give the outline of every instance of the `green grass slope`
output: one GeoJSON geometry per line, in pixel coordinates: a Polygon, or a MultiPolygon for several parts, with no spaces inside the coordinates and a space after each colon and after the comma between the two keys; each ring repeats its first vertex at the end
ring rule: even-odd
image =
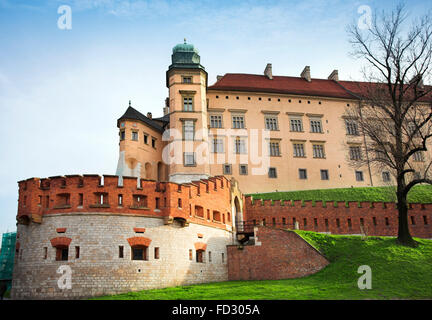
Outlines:
{"type": "MultiPolygon", "coordinates": [[[[278,192],[266,193],[250,194],[255,199],[291,200],[311,200],[334,201],[374,201],[379,202],[383,201],[388,202],[395,202],[396,198],[395,191],[395,187],[364,187],[360,188],[344,188],[330,189],[310,190],[296,191],[278,192]]],[[[408,201],[412,203],[432,203],[432,185],[416,185],[408,194],[408,201]]]]}
{"type": "Polygon", "coordinates": [[[123,299],[127,300],[140,299],[182,300],[193,299],[209,300],[218,299],[347,299],[432,299],[432,240],[416,239],[419,243],[418,248],[411,248],[395,245],[395,238],[383,237],[370,237],[364,240],[359,236],[326,235],[307,231],[296,231],[304,238],[324,254],[332,263],[317,273],[307,277],[295,279],[260,281],[233,281],[141,291],[111,296],[99,297],[95,299],[123,299]],[[360,290],[357,285],[358,278],[362,275],[356,272],[361,265],[369,265],[372,270],[372,289],[360,290]]]}

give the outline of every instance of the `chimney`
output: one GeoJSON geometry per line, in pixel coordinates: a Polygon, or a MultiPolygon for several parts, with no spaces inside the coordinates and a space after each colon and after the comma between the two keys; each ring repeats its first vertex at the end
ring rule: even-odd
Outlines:
{"type": "Polygon", "coordinates": [[[272,74],[272,64],[270,63],[269,62],[266,66],[266,67],[264,71],[264,75],[269,79],[273,79],[272,74]]]}
{"type": "Polygon", "coordinates": [[[222,75],[217,75],[217,81],[221,80],[223,77],[222,75]]]}
{"type": "Polygon", "coordinates": [[[329,74],[328,80],[330,80],[339,81],[338,72],[339,71],[335,69],[335,71],[334,69],[330,75],[329,74]]]}
{"type": "Polygon", "coordinates": [[[152,113],[150,112],[147,113],[147,118],[152,119],[152,113]]]}
{"type": "Polygon", "coordinates": [[[305,66],[305,67],[302,72],[300,76],[306,80],[306,81],[311,82],[310,67],[311,66],[305,66]]]}
{"type": "Polygon", "coordinates": [[[169,114],[169,99],[168,96],[165,100],[165,107],[163,109],[163,114],[164,116],[168,114],[169,114]]]}

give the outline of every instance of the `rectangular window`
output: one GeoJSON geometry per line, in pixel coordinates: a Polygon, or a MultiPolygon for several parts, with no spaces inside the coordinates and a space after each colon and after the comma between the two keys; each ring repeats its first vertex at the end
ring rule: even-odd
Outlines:
{"type": "Polygon", "coordinates": [[[57,247],[56,250],[56,261],[67,261],[68,259],[68,247],[57,247]]]}
{"type": "Polygon", "coordinates": [[[362,160],[361,147],[357,146],[351,146],[353,147],[349,147],[350,157],[351,160],[362,160]]]}
{"type": "Polygon", "coordinates": [[[154,259],[159,259],[159,247],[155,247],[154,250],[154,259]]]}
{"type": "Polygon", "coordinates": [[[80,258],[80,248],[81,247],[77,246],[75,248],[75,258],[78,259],[80,258]]]}
{"type": "Polygon", "coordinates": [[[389,226],[389,221],[388,217],[385,217],[385,222],[386,226],[389,226]]]}
{"type": "Polygon", "coordinates": [[[160,198],[156,197],[155,200],[155,207],[156,209],[160,209],[160,198]]]}
{"type": "Polygon", "coordinates": [[[199,263],[204,263],[204,251],[202,250],[197,250],[196,253],[196,262],[199,263]]]}
{"type": "Polygon", "coordinates": [[[351,229],[352,227],[351,219],[349,219],[347,220],[348,224],[348,228],[351,229]]]}
{"type": "Polygon", "coordinates": [[[239,174],[242,175],[246,175],[248,174],[247,165],[243,164],[240,164],[239,167],[239,174]]]}
{"type": "Polygon", "coordinates": [[[212,262],[212,258],[210,250],[208,254],[208,258],[209,260],[208,259],[209,263],[212,262]]]}
{"type": "Polygon", "coordinates": [[[320,170],[321,178],[321,180],[329,180],[329,175],[328,170],[324,169],[326,170],[320,170]]]}
{"type": "Polygon", "coordinates": [[[302,179],[307,179],[307,170],[305,169],[299,169],[299,178],[302,179]]]}
{"type": "Polygon", "coordinates": [[[152,147],[155,148],[156,148],[156,139],[154,138],[152,138],[152,147]]]}
{"type": "Polygon", "coordinates": [[[48,248],[46,247],[44,247],[44,252],[43,259],[47,259],[48,252],[48,248]]]}
{"type": "Polygon", "coordinates": [[[427,216],[423,215],[423,217],[424,225],[428,225],[428,223],[427,216]]]}
{"type": "Polygon", "coordinates": [[[196,165],[195,158],[195,153],[193,152],[185,152],[184,155],[184,166],[194,166],[196,165]]]}
{"type": "Polygon", "coordinates": [[[265,117],[265,127],[267,130],[271,130],[274,131],[278,130],[278,124],[277,117],[273,116],[269,116],[265,117]]]}
{"type": "Polygon", "coordinates": [[[364,181],[363,174],[363,172],[361,171],[355,171],[356,177],[356,181],[364,181]]]}
{"type": "Polygon", "coordinates": [[[125,140],[125,132],[126,131],[122,130],[120,132],[120,140],[125,140]]]}
{"type": "Polygon", "coordinates": [[[191,97],[183,97],[183,111],[193,111],[193,98],[191,97]]]}
{"type": "Polygon", "coordinates": [[[222,128],[222,115],[210,115],[210,127],[213,128],[222,128]]]}
{"type": "Polygon", "coordinates": [[[293,145],[294,153],[294,157],[305,157],[304,144],[302,143],[294,143],[293,145]]]}
{"type": "Polygon", "coordinates": [[[135,246],[137,247],[132,247],[132,260],[148,260],[147,253],[147,247],[141,246],[135,246]]]}
{"type": "Polygon", "coordinates": [[[79,204],[77,205],[82,206],[83,206],[83,193],[79,193],[79,204]]]}
{"type": "Polygon", "coordinates": [[[280,156],[280,147],[279,142],[270,142],[269,145],[269,152],[270,156],[280,156]]]}
{"type": "Polygon", "coordinates": [[[246,152],[246,141],[244,139],[236,138],[234,142],[234,152],[237,154],[245,154],[246,152]]]}
{"type": "Polygon", "coordinates": [[[144,140],[143,140],[145,144],[148,144],[148,135],[146,134],[144,134],[144,140]]]}
{"type": "Polygon", "coordinates": [[[355,136],[359,135],[357,122],[353,120],[345,120],[346,131],[347,135],[355,135],[355,136]]]}
{"type": "Polygon", "coordinates": [[[224,253],[221,254],[222,259],[222,263],[226,262],[225,261],[224,253]]]}
{"type": "Polygon", "coordinates": [[[192,83],[192,77],[188,76],[184,76],[183,78],[182,76],[182,82],[185,83],[192,83]]]}
{"type": "Polygon", "coordinates": [[[311,119],[310,122],[310,128],[312,133],[322,133],[322,127],[321,120],[319,119],[311,119]]]}
{"type": "Polygon", "coordinates": [[[336,220],[337,229],[338,228],[340,228],[340,221],[338,217],[336,220]]]}
{"type": "Polygon", "coordinates": [[[212,146],[212,152],[215,153],[222,153],[224,152],[223,139],[218,138],[214,138],[212,141],[211,148],[212,146]]]}
{"type": "Polygon", "coordinates": [[[390,173],[385,171],[386,172],[382,172],[382,178],[384,182],[389,182],[391,180],[390,177],[390,173]]]}
{"type": "Polygon", "coordinates": [[[124,247],[123,246],[119,246],[119,258],[124,258],[124,247]]]}
{"type": "Polygon", "coordinates": [[[187,120],[183,121],[183,140],[194,140],[195,126],[195,125],[194,121],[190,120],[187,120]]]}
{"type": "Polygon", "coordinates": [[[300,119],[290,119],[290,130],[296,132],[302,132],[303,130],[302,124],[302,120],[300,119]]]}
{"type": "Polygon", "coordinates": [[[276,168],[272,167],[270,168],[269,169],[268,174],[269,178],[277,178],[277,175],[276,168]]]}
{"type": "Polygon", "coordinates": [[[377,222],[376,217],[374,217],[372,218],[373,222],[373,225],[376,226],[377,224],[377,222]]]}
{"type": "Polygon", "coordinates": [[[324,145],[320,144],[313,144],[313,157],[316,158],[325,158],[324,145]]]}
{"type": "Polygon", "coordinates": [[[134,131],[132,131],[132,140],[134,141],[138,141],[138,132],[134,131]]]}
{"type": "Polygon", "coordinates": [[[244,116],[240,115],[235,115],[237,116],[232,116],[232,127],[235,129],[244,129],[245,127],[244,116]]]}
{"type": "Polygon", "coordinates": [[[122,194],[119,194],[118,197],[118,206],[122,206],[123,204],[123,198],[122,194]]]}
{"type": "Polygon", "coordinates": [[[224,164],[223,167],[223,174],[227,174],[228,175],[232,174],[231,165],[232,164],[224,164]]]}
{"type": "Polygon", "coordinates": [[[178,208],[182,208],[182,199],[180,198],[178,198],[178,208]]]}

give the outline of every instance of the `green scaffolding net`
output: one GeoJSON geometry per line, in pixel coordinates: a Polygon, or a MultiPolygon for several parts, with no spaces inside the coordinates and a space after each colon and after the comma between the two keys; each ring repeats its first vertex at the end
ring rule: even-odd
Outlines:
{"type": "Polygon", "coordinates": [[[14,262],[15,249],[16,237],[16,232],[12,232],[8,233],[4,233],[2,236],[2,242],[0,254],[0,280],[8,280],[8,287],[10,287],[12,277],[14,262]]]}

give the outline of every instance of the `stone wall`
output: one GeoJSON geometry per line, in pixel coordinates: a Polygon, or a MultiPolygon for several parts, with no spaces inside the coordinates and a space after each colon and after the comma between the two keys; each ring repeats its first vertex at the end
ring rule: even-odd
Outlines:
{"type": "Polygon", "coordinates": [[[303,239],[294,232],[275,228],[261,226],[254,228],[255,245],[244,245],[246,246],[232,245],[228,246],[228,276],[229,280],[270,280],[303,277],[315,273],[330,263],[319,252],[303,239]]]}
{"type": "Polygon", "coordinates": [[[228,280],[226,245],[233,243],[232,232],[218,228],[191,223],[186,226],[176,221],[165,226],[163,217],[150,217],[113,213],[89,212],[69,212],[45,215],[42,223],[18,224],[18,246],[13,277],[12,298],[17,299],[47,299],[76,298],[119,293],[145,289],[228,280]],[[134,236],[150,240],[147,250],[148,261],[131,260],[131,240],[134,236]],[[56,272],[61,265],[68,265],[72,271],[72,289],[59,289],[57,282],[62,275],[56,272]],[[68,261],[56,261],[56,248],[52,246],[59,240],[70,239],[68,261]],[[196,262],[196,248],[204,249],[204,263],[196,262]],[[119,258],[119,245],[124,247],[124,258],[119,258]],[[155,247],[159,248],[159,259],[155,258],[155,247]],[[79,247],[79,258],[75,257],[75,247],[79,247]],[[191,260],[189,250],[193,250],[191,260]],[[48,254],[45,259],[45,249],[48,254]],[[211,261],[208,260],[211,252],[211,261]]]}

